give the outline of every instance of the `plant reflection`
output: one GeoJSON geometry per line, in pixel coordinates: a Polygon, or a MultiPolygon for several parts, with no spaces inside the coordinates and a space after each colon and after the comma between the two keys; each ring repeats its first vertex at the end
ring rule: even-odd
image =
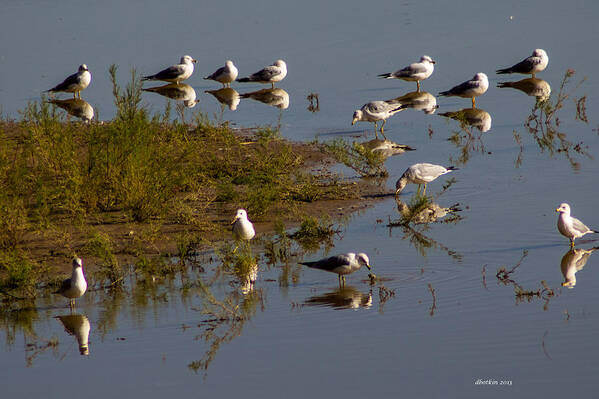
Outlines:
{"type": "Polygon", "coordinates": [[[196,99],[196,92],[190,85],[182,83],[176,84],[173,83],[157,87],[148,88],[142,89],[144,91],[156,93],[162,96],[178,101],[182,102],[185,107],[192,108],[201,100],[196,99]]]}
{"type": "Polygon", "coordinates": [[[569,288],[573,288],[576,284],[576,273],[583,269],[591,255],[595,250],[599,249],[599,247],[594,247],[588,250],[582,249],[571,249],[565,253],[561,260],[560,266],[564,279],[562,286],[569,288]]]}
{"type": "Polygon", "coordinates": [[[47,101],[65,110],[69,115],[73,116],[82,120],[86,123],[90,123],[94,117],[94,110],[92,106],[86,101],[78,98],[73,98],[64,100],[54,99],[47,101]]]}
{"type": "Polygon", "coordinates": [[[80,355],[89,355],[89,349],[88,342],[90,330],[90,323],[86,315],[80,314],[70,314],[66,315],[55,316],[62,323],[65,330],[68,334],[73,336],[77,339],[80,355]]]}
{"type": "Polygon", "coordinates": [[[357,309],[361,307],[366,308],[370,308],[372,305],[372,292],[363,293],[351,286],[344,286],[330,292],[310,297],[303,304],[307,306],[320,306],[331,307],[335,309],[357,309]]]}

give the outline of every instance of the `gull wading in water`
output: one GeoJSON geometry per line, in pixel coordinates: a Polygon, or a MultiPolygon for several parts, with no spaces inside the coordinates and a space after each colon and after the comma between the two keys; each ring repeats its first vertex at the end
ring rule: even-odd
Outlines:
{"type": "Polygon", "coordinates": [[[180,64],[174,65],[167,68],[153,75],[144,76],[142,79],[143,81],[148,80],[157,80],[175,83],[177,84],[184,80],[188,79],[193,74],[194,70],[194,65],[192,65],[198,61],[189,56],[190,55],[186,55],[180,58],[180,64]]]}
{"type": "Polygon", "coordinates": [[[486,92],[488,88],[489,84],[487,75],[481,72],[475,74],[473,78],[454,87],[447,91],[440,92],[438,96],[456,96],[464,98],[472,98],[472,107],[475,108],[475,97],[480,96],[486,92]]]}
{"type": "Polygon", "coordinates": [[[48,90],[45,92],[66,92],[73,93],[73,98],[81,98],[81,91],[88,87],[91,81],[91,75],[86,64],[81,64],[78,69],[78,72],[67,77],[63,82],[48,90]]]}
{"type": "Polygon", "coordinates": [[[322,270],[338,274],[339,281],[340,285],[345,283],[345,275],[350,274],[358,270],[363,266],[366,266],[371,271],[371,267],[368,256],[364,253],[348,253],[338,255],[312,262],[300,262],[300,264],[313,268],[322,270]]]}
{"type": "Polygon", "coordinates": [[[59,294],[69,299],[71,308],[75,306],[75,299],[81,297],[85,293],[87,288],[87,284],[82,268],[82,260],[77,257],[73,261],[72,265],[73,265],[71,278],[65,279],[62,283],[61,287],[54,293],[59,294]]]}
{"type": "Polygon", "coordinates": [[[224,66],[218,69],[212,74],[203,78],[206,80],[213,80],[221,83],[225,87],[230,87],[230,83],[234,81],[238,75],[238,70],[231,60],[227,60],[224,66]]]}
{"type": "Polygon", "coordinates": [[[428,163],[418,163],[409,167],[396,182],[396,195],[399,195],[408,183],[417,184],[419,185],[418,192],[420,192],[420,185],[424,184],[424,189],[423,196],[426,192],[426,185],[440,176],[458,169],[452,166],[446,168],[442,166],[428,163]]]}
{"type": "Polygon", "coordinates": [[[285,61],[279,59],[271,65],[264,68],[259,71],[254,73],[248,77],[237,79],[238,82],[248,82],[267,83],[271,83],[274,89],[274,83],[282,80],[286,77],[287,71],[287,67],[285,61]]]}
{"type": "Polygon", "coordinates": [[[392,103],[384,101],[372,101],[362,106],[361,109],[355,111],[353,115],[352,125],[359,121],[374,122],[375,133],[376,135],[377,127],[377,122],[382,120],[383,122],[380,128],[380,131],[385,138],[384,127],[387,118],[404,109],[402,105],[398,103],[392,103]]]}
{"type": "Polygon", "coordinates": [[[391,79],[401,79],[407,81],[417,81],[417,91],[420,92],[420,81],[427,79],[433,74],[435,61],[430,57],[424,54],[417,63],[413,63],[406,67],[391,73],[387,73],[378,75],[380,78],[391,79]]]}
{"type": "Polygon", "coordinates": [[[557,225],[559,232],[570,240],[570,245],[573,249],[575,239],[589,233],[599,233],[599,231],[591,229],[579,220],[571,216],[571,210],[569,204],[563,203],[555,210],[560,214],[558,218],[557,225]]]}
{"type": "Polygon", "coordinates": [[[495,72],[498,74],[509,74],[514,73],[527,74],[531,74],[534,79],[535,77],[535,73],[543,71],[547,67],[548,63],[548,57],[546,52],[542,49],[534,49],[533,54],[520,62],[508,68],[499,69],[495,72]]]}
{"type": "Polygon", "coordinates": [[[235,217],[231,224],[233,233],[235,239],[249,242],[255,235],[255,231],[252,223],[248,219],[246,210],[242,209],[238,209],[235,217]]]}

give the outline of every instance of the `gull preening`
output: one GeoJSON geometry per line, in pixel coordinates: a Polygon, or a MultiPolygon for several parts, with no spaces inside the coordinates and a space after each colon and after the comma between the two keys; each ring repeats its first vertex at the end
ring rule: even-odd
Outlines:
{"type": "Polygon", "coordinates": [[[371,271],[371,267],[368,256],[364,253],[348,253],[338,255],[312,262],[300,262],[300,264],[313,268],[322,270],[338,274],[339,282],[341,284],[345,284],[345,275],[350,274],[358,270],[363,266],[366,266],[371,271]]]}
{"type": "Polygon", "coordinates": [[[509,74],[514,73],[527,74],[531,74],[534,79],[535,77],[535,73],[543,71],[547,67],[548,63],[548,57],[546,52],[542,49],[535,49],[531,55],[520,62],[508,68],[499,69],[495,72],[498,74],[509,74]]]}
{"type": "Polygon", "coordinates": [[[409,167],[396,182],[396,195],[399,195],[408,183],[419,185],[418,192],[420,192],[421,185],[424,184],[424,189],[423,196],[426,192],[426,187],[427,183],[432,181],[445,174],[458,169],[452,166],[447,167],[428,163],[418,163],[409,167]]]}
{"type": "Polygon", "coordinates": [[[72,273],[71,278],[65,279],[62,283],[60,288],[54,293],[62,295],[70,300],[70,306],[74,307],[75,303],[75,299],[81,297],[85,293],[87,288],[87,284],[82,268],[82,260],[76,256],[72,263],[72,273]]]}
{"type": "Polygon", "coordinates": [[[413,63],[408,66],[394,72],[377,75],[381,78],[390,79],[401,79],[407,81],[417,81],[417,91],[420,91],[420,82],[430,77],[434,70],[435,61],[430,57],[424,54],[417,63],[413,63]]]}
{"type": "Polygon", "coordinates": [[[157,80],[169,82],[178,84],[182,81],[188,79],[193,74],[194,70],[194,65],[192,65],[198,61],[189,56],[190,55],[186,55],[181,58],[179,64],[171,66],[153,75],[144,76],[142,79],[143,81],[148,80],[157,80]]]}
{"type": "Polygon", "coordinates": [[[259,71],[254,73],[247,77],[243,78],[237,79],[238,82],[248,82],[267,83],[271,83],[274,89],[274,83],[283,80],[287,74],[287,67],[285,61],[279,59],[271,65],[264,68],[259,71]]]}
{"type": "Polygon", "coordinates": [[[559,232],[570,240],[570,245],[573,249],[575,239],[589,233],[599,233],[599,231],[592,230],[579,220],[571,216],[571,210],[569,204],[563,203],[555,210],[560,214],[558,218],[557,225],[559,232]]]}
{"type": "Polygon", "coordinates": [[[242,209],[238,209],[235,217],[231,224],[232,224],[232,232],[236,240],[250,241],[255,235],[255,231],[252,223],[248,219],[246,210],[242,209]]]}
{"type": "Polygon", "coordinates": [[[221,83],[225,87],[230,87],[230,83],[234,81],[238,75],[238,70],[231,60],[227,60],[224,66],[216,70],[215,72],[208,76],[204,77],[205,80],[213,80],[221,83]]]}
{"type": "Polygon", "coordinates": [[[81,64],[78,69],[78,72],[67,77],[63,82],[48,90],[45,92],[66,92],[73,93],[73,98],[81,98],[80,92],[88,87],[91,81],[91,75],[86,64],[81,64]]]}
{"type": "Polygon", "coordinates": [[[401,104],[384,101],[373,101],[363,105],[360,109],[354,112],[352,121],[352,125],[359,121],[373,122],[374,124],[375,134],[377,129],[377,122],[382,120],[383,124],[381,125],[380,130],[384,137],[384,127],[387,118],[402,110],[404,108],[401,104]]]}
{"type": "Polygon", "coordinates": [[[440,92],[438,96],[456,96],[464,98],[472,98],[472,107],[475,108],[475,97],[480,96],[486,92],[488,88],[489,84],[487,74],[480,72],[475,74],[473,78],[454,87],[447,91],[440,92]]]}

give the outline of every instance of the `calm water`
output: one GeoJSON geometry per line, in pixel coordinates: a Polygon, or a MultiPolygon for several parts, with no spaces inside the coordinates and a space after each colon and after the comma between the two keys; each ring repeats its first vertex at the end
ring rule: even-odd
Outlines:
{"type": "MultiPolygon", "coordinates": [[[[520,75],[495,75],[495,69],[512,65],[538,48],[545,48],[550,58],[548,69],[537,76],[550,84],[554,101],[567,68],[576,71],[564,90],[570,95],[558,112],[558,132],[593,156],[599,147],[597,108],[599,85],[596,77],[599,4],[590,2],[417,2],[280,2],[198,3],[138,2],[97,4],[5,1],[0,5],[0,106],[4,115],[18,117],[17,111],[86,62],[94,77],[83,95],[103,121],[114,114],[107,69],[111,63],[119,65],[119,79],[125,83],[133,66],[143,74],[156,72],[189,53],[200,62],[189,83],[201,101],[187,116],[198,109],[241,126],[280,125],[284,137],[300,140],[341,138],[361,142],[374,138],[370,124],[350,125],[352,112],[368,101],[398,97],[416,89],[413,82],[378,80],[375,75],[396,70],[427,54],[437,61],[435,73],[421,85],[434,95],[483,71],[489,75],[490,89],[476,104],[492,117],[490,131],[472,130],[472,139],[459,146],[447,139],[460,129],[459,123],[438,114],[470,107],[468,99],[439,98],[435,115],[408,109],[387,121],[386,137],[418,150],[387,159],[389,190],[408,165],[420,161],[458,165],[453,186],[436,200],[444,206],[460,203],[462,221],[416,228],[427,237],[418,244],[401,227],[387,228],[386,221],[400,217],[392,197],[349,219],[330,254],[358,250],[368,252],[376,273],[392,296],[385,301],[378,286],[370,287],[363,271],[349,277],[346,290],[339,292],[336,276],[296,266],[262,262],[254,290],[245,294],[226,277],[211,288],[219,301],[226,298],[244,309],[243,322],[214,322],[200,312],[203,301],[196,286],[183,291],[180,279],[161,285],[131,283],[123,293],[90,292],[81,300],[75,325],[89,331],[89,356],[80,356],[76,337],[68,335],[58,317],[70,312],[58,298],[42,298],[35,309],[2,320],[2,397],[61,397],[78,394],[91,398],[108,396],[160,397],[173,392],[231,397],[235,395],[270,397],[362,397],[369,395],[420,397],[519,397],[566,394],[590,397],[597,368],[599,256],[591,254],[571,290],[560,285],[566,280],[560,265],[568,263],[568,240],[557,233],[555,208],[564,200],[572,205],[573,213],[595,229],[599,226],[597,177],[598,160],[571,151],[574,168],[564,152],[543,151],[524,126],[536,99],[512,88],[496,89],[497,82],[521,80],[520,75]],[[243,98],[234,112],[203,91],[216,89],[221,85],[201,79],[231,58],[243,77],[280,58],[287,60],[289,75],[278,85],[289,95],[289,107],[281,109],[243,98]],[[532,292],[542,289],[542,280],[556,295],[519,300],[515,295],[514,283],[532,292]],[[501,266],[514,267],[526,249],[528,254],[510,277],[514,284],[503,285],[494,275],[501,266]],[[585,96],[588,122],[576,120],[576,100],[585,96]],[[308,112],[310,92],[319,94],[320,112],[308,112]],[[511,386],[476,385],[477,380],[511,381],[511,386]],[[58,346],[44,348],[53,339],[58,346]]],[[[209,279],[218,262],[200,261],[206,273],[190,270],[188,279],[209,279]]],[[[171,100],[145,92],[143,99],[157,113],[171,100]]],[[[599,245],[591,235],[577,241],[577,248],[586,249],[599,245]]],[[[254,92],[266,86],[233,84],[238,93],[254,92]]],[[[428,186],[431,193],[441,190],[444,178],[428,186]]],[[[416,189],[410,185],[401,196],[407,202],[416,189]]],[[[323,250],[304,257],[310,261],[325,255],[323,250]]]]}

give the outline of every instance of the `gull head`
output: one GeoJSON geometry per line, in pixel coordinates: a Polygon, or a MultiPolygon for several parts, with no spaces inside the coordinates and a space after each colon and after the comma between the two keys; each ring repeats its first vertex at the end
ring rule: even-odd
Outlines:
{"type": "Polygon", "coordinates": [[[473,80],[478,81],[487,81],[488,83],[488,78],[486,74],[481,72],[474,74],[473,80]]]}
{"type": "Polygon", "coordinates": [[[556,210],[556,212],[564,214],[568,216],[570,215],[570,208],[569,204],[565,203],[562,203],[556,210]]]}
{"type": "Polygon", "coordinates": [[[232,224],[236,222],[236,221],[240,219],[243,220],[247,220],[247,214],[246,210],[242,209],[238,209],[236,213],[236,215],[232,223],[232,224]]]}
{"type": "Polygon", "coordinates": [[[225,65],[229,68],[233,68],[234,66],[233,61],[231,60],[226,60],[225,65]]]}
{"type": "Polygon", "coordinates": [[[396,185],[396,190],[395,194],[396,196],[400,194],[403,189],[404,189],[408,182],[408,179],[404,176],[403,175],[397,180],[396,185]]]}
{"type": "Polygon", "coordinates": [[[188,55],[183,55],[185,56],[181,57],[180,62],[182,64],[188,64],[195,63],[198,61],[192,58],[192,57],[188,55]]]}
{"type": "Polygon", "coordinates": [[[85,71],[89,71],[87,65],[85,64],[81,64],[78,69],[78,72],[81,73],[85,71]]]}
{"type": "Polygon", "coordinates": [[[537,57],[544,58],[548,58],[547,53],[542,49],[535,49],[532,54],[532,56],[537,57]]]}
{"type": "Polygon", "coordinates": [[[356,110],[353,114],[353,116],[352,125],[353,125],[358,121],[362,120],[363,114],[364,113],[360,110],[356,110]]]}
{"type": "Polygon", "coordinates": [[[75,257],[72,262],[73,268],[83,267],[82,266],[82,261],[79,257],[75,257]]]}
{"type": "Polygon", "coordinates": [[[284,61],[280,59],[274,62],[273,66],[281,67],[279,68],[285,68],[286,70],[286,65],[285,61],[284,61]]]}
{"type": "Polygon", "coordinates": [[[424,55],[420,58],[420,62],[426,62],[434,64],[436,64],[436,63],[430,56],[424,55]]]}
{"type": "Polygon", "coordinates": [[[369,264],[369,260],[368,256],[364,253],[359,253],[356,258],[359,265],[362,266],[366,266],[370,271],[371,269],[371,265],[369,264]]]}

